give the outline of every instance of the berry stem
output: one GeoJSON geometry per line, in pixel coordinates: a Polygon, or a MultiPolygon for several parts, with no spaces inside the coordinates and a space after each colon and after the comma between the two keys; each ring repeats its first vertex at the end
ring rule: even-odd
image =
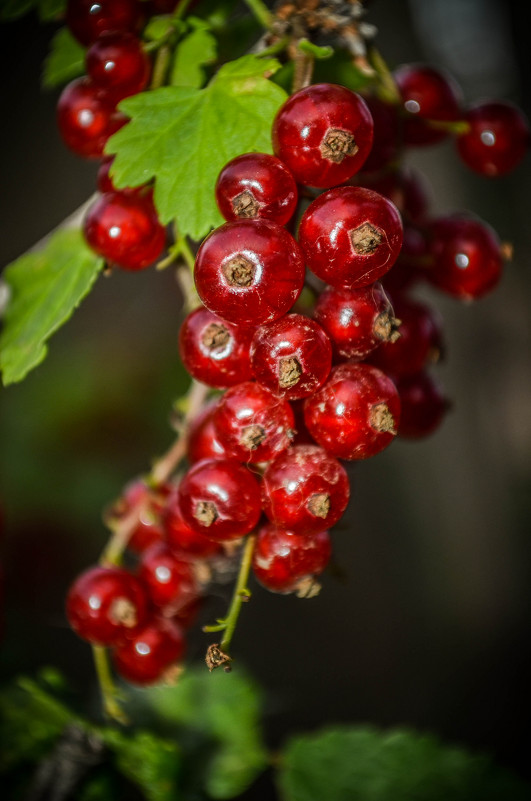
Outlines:
{"type": "Polygon", "coordinates": [[[270,29],[273,21],[273,17],[265,4],[260,0],[244,0],[249,9],[259,23],[266,29],[270,29]]]}
{"type": "Polygon", "coordinates": [[[401,96],[392,74],[387,64],[378,49],[374,46],[369,49],[369,63],[375,71],[378,77],[377,88],[378,98],[385,102],[393,104],[401,104],[401,96]]]}
{"type": "Polygon", "coordinates": [[[167,72],[170,64],[172,53],[172,49],[169,44],[163,44],[158,51],[155,60],[153,67],[152,79],[150,85],[150,89],[153,90],[157,89],[164,85],[167,72]]]}
{"type": "Polygon", "coordinates": [[[104,712],[107,717],[123,725],[127,725],[129,721],[122,709],[117,699],[119,694],[114,681],[110,668],[107,649],[103,646],[93,645],[92,647],[95,666],[101,694],[104,712]]]}

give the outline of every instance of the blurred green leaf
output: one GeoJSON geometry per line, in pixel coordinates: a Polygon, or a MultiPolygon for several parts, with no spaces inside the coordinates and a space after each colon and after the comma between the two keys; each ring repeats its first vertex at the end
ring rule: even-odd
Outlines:
{"type": "Polygon", "coordinates": [[[118,729],[108,728],[101,731],[100,735],[105,743],[114,752],[116,768],[128,779],[139,787],[148,801],[179,801],[178,784],[181,768],[181,755],[176,743],[161,738],[147,731],[137,731],[127,735],[118,729]]]}
{"type": "Polygon", "coordinates": [[[198,28],[186,36],[179,44],[175,52],[174,59],[170,75],[170,85],[175,86],[186,86],[200,89],[205,80],[205,71],[202,67],[215,61],[217,53],[216,38],[204,28],[198,28]]]}
{"type": "Polygon", "coordinates": [[[104,262],[88,248],[80,232],[76,230],[63,230],[53,235],[42,250],[24,255],[8,266],[3,273],[3,278],[9,287],[11,295],[4,317],[4,327],[0,336],[0,367],[5,385],[21,381],[28,372],[43,361],[47,353],[46,340],[69,319],[75,309],[90,290],[104,262]]]}
{"type": "Polygon", "coordinates": [[[42,86],[46,89],[51,89],[64,84],[72,79],[81,75],[85,72],[85,50],[71,34],[67,27],[58,30],[51,42],[51,48],[43,65],[42,86]]]}
{"type": "Polygon", "coordinates": [[[0,20],[4,21],[17,19],[34,9],[38,11],[39,17],[43,22],[52,21],[61,17],[64,13],[66,6],[66,0],[0,0],[0,20]]]}
{"type": "Polygon", "coordinates": [[[325,730],[313,735],[295,737],[288,744],[283,754],[278,779],[283,801],[313,801],[324,798],[328,801],[500,801],[522,801],[531,797],[531,788],[513,775],[495,765],[485,756],[471,754],[462,749],[441,744],[436,738],[407,731],[381,732],[375,729],[362,727],[339,727],[325,730]]]}

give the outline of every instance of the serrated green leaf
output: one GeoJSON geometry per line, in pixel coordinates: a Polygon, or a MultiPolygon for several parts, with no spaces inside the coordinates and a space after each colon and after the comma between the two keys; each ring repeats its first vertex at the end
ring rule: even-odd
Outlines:
{"type": "Polygon", "coordinates": [[[103,260],[92,252],[86,244],[79,230],[63,230],[52,236],[43,250],[24,255],[8,266],[3,273],[3,278],[9,288],[11,295],[4,317],[4,325],[0,338],[0,365],[4,385],[21,381],[29,371],[42,362],[47,352],[46,341],[72,314],[83,298],[87,295],[103,265],[103,260]]]}
{"type": "Polygon", "coordinates": [[[154,177],[156,181],[154,198],[162,223],[175,219],[180,233],[199,241],[212,228],[224,222],[216,206],[214,192],[215,182],[222,167],[235,156],[252,151],[271,152],[271,126],[276,112],[286,98],[286,92],[263,76],[274,74],[279,65],[277,60],[246,56],[223,65],[205,89],[182,87],[165,87],[127,99],[119,106],[131,120],[107,144],[106,153],[116,155],[112,171],[113,181],[120,187],[140,185],[154,177]]]}
{"type": "Polygon", "coordinates": [[[172,86],[186,86],[196,88],[201,87],[205,80],[205,71],[202,66],[215,62],[217,52],[217,44],[213,35],[206,30],[200,28],[192,32],[181,41],[176,49],[169,81],[172,86]]]}
{"type": "Polygon", "coordinates": [[[338,727],[307,736],[296,737],[289,742],[283,754],[278,778],[282,801],[314,801],[325,797],[329,801],[449,801],[499,801],[504,798],[513,801],[523,801],[530,798],[531,788],[510,773],[496,766],[485,756],[471,754],[462,749],[441,744],[436,738],[407,731],[380,732],[375,729],[358,727],[338,727]]]}
{"type": "Polygon", "coordinates": [[[181,768],[181,756],[177,744],[145,731],[138,731],[128,736],[119,730],[109,728],[101,731],[100,735],[107,746],[114,752],[116,768],[128,779],[139,787],[148,801],[178,801],[177,787],[181,768]]]}
{"type": "Polygon", "coordinates": [[[230,798],[243,792],[266,766],[267,756],[264,748],[260,726],[261,703],[258,687],[240,670],[227,674],[222,672],[210,674],[205,668],[187,671],[174,688],[154,688],[148,691],[151,703],[156,712],[170,722],[180,724],[199,733],[208,741],[214,743],[212,758],[206,760],[202,771],[206,790],[212,798],[223,799],[230,798]]]}
{"type": "Polygon", "coordinates": [[[58,30],[51,42],[51,48],[44,63],[42,78],[42,86],[47,89],[51,89],[61,85],[83,74],[85,70],[85,50],[71,34],[67,27],[58,30]]]}

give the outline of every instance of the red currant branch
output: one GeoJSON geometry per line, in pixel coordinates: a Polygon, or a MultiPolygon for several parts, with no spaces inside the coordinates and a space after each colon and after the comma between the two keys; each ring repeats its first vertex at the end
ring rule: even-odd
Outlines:
{"type": "Polygon", "coordinates": [[[260,0],[244,0],[244,1],[251,12],[258,22],[266,29],[270,29],[273,22],[273,16],[265,4],[260,0]]]}

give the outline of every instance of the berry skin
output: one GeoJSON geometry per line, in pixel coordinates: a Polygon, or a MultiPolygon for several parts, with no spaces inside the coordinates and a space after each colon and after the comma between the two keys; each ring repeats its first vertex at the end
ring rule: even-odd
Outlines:
{"type": "Polygon", "coordinates": [[[153,489],[149,488],[142,479],[135,479],[126,486],[122,496],[110,509],[106,518],[107,522],[112,525],[117,523],[129,515],[135,508],[138,512],[138,522],[131,534],[127,544],[128,549],[136,553],[141,553],[155,543],[162,541],[164,534],[161,519],[161,512],[165,505],[166,499],[170,492],[170,485],[163,484],[153,489]]]}
{"type": "Polygon", "coordinates": [[[371,149],[373,137],[373,124],[370,112],[363,98],[344,87],[332,84],[315,84],[296,92],[285,102],[276,115],[272,129],[273,148],[276,156],[285,163],[297,182],[313,187],[326,188],[345,182],[361,169],[371,149]]]}
{"type": "Polygon", "coordinates": [[[350,290],[327,287],[319,297],[314,312],[315,318],[330,337],[336,358],[343,359],[362,360],[381,344],[395,339],[398,335],[392,305],[381,284],[377,282],[368,286],[350,290]]]}
{"type": "Polygon", "coordinates": [[[456,214],[434,220],[429,229],[429,253],[433,260],[432,268],[426,272],[427,278],[442,291],[454,297],[469,301],[481,297],[496,287],[501,277],[503,266],[500,241],[494,230],[482,220],[466,214],[456,214]]]}
{"type": "Polygon", "coordinates": [[[115,645],[134,635],[146,621],[148,600],[144,587],[137,578],[124,569],[115,567],[110,568],[97,566],[89,569],[80,575],[71,586],[68,592],[66,602],[66,614],[70,625],[80,637],[94,644],[105,646],[115,645]]]}
{"type": "Polygon", "coordinates": [[[369,154],[362,167],[364,173],[378,171],[387,167],[398,159],[400,155],[401,121],[395,105],[383,102],[375,97],[369,96],[364,98],[373,119],[374,130],[373,143],[369,154]]]}
{"type": "Polygon", "coordinates": [[[150,61],[143,49],[140,40],[132,34],[126,33],[106,33],[99,37],[89,49],[86,55],[86,68],[88,76],[97,87],[106,92],[107,96],[115,103],[126,97],[143,91],[147,86],[150,74],[150,61]]]}
{"type": "Polygon", "coordinates": [[[287,448],[291,444],[294,428],[294,416],[289,403],[269,390],[253,382],[244,382],[227,390],[220,400],[213,416],[213,422],[218,434],[219,440],[230,456],[239,461],[249,463],[257,463],[269,461],[287,448]]]}
{"type": "Polygon", "coordinates": [[[444,352],[444,347],[442,331],[442,322],[439,314],[432,308],[423,303],[401,295],[393,298],[393,308],[400,323],[398,331],[399,337],[394,341],[385,343],[369,356],[369,361],[384,372],[396,376],[411,375],[421,371],[426,365],[437,363],[444,352]]]}
{"type": "Polygon", "coordinates": [[[425,229],[406,223],[404,227],[403,245],[397,260],[390,271],[383,278],[384,288],[392,293],[404,291],[417,283],[426,279],[426,271],[429,267],[428,239],[425,229]]]}
{"type": "Polygon", "coordinates": [[[298,197],[297,187],[293,176],[282,162],[274,156],[261,153],[249,153],[237,157],[226,164],[219,174],[215,189],[217,205],[226,221],[261,218],[270,220],[284,226],[292,217],[296,208],[298,197]]]}
{"type": "Polygon", "coordinates": [[[402,223],[400,215],[393,203],[376,192],[360,187],[338,187],[324,193],[311,203],[302,218],[299,229],[299,242],[309,269],[324,281],[336,287],[351,289],[371,284],[385,274],[397,259],[402,243],[402,223]]]}
{"type": "Polygon", "coordinates": [[[128,32],[135,33],[141,21],[141,6],[138,0],[97,0],[68,0],[66,11],[66,23],[72,34],[81,44],[87,46],[93,43],[103,34],[109,32],[128,32]]]}
{"type": "Polygon", "coordinates": [[[225,321],[204,307],[199,307],[190,313],[185,319],[181,327],[179,337],[179,350],[182,362],[190,375],[209,386],[220,388],[226,388],[253,377],[249,357],[249,351],[254,328],[235,325],[225,321]]]}
{"type": "Polygon", "coordinates": [[[240,538],[253,530],[260,516],[260,486],[248,469],[232,460],[212,459],[199,462],[192,466],[179,485],[178,501],[184,521],[194,530],[218,542],[222,542],[240,538]]]}
{"type": "Polygon", "coordinates": [[[320,326],[309,318],[299,314],[289,314],[274,322],[260,327],[255,332],[251,347],[251,364],[255,378],[261,385],[275,393],[291,400],[308,396],[325,382],[331,369],[332,349],[329,338],[320,326]]]}
{"type": "Polygon", "coordinates": [[[431,205],[432,193],[431,189],[424,174],[409,167],[400,166],[392,170],[381,173],[360,173],[351,181],[352,185],[364,187],[375,191],[389,199],[397,208],[405,222],[420,224],[425,222],[431,205]]]}
{"type": "Polygon", "coordinates": [[[124,115],[116,111],[115,106],[97,86],[85,78],[79,78],[69,83],[63,90],[59,98],[57,108],[57,123],[61,137],[68,148],[79,156],[86,158],[99,158],[103,153],[104,146],[111,135],[117,131],[128,120],[124,115]]]}
{"type": "Polygon", "coordinates": [[[456,142],[457,151],[463,162],[473,171],[489,177],[504,175],[512,171],[523,159],[530,145],[530,134],[529,123],[520,109],[511,103],[499,101],[479,104],[469,109],[464,118],[470,127],[469,131],[457,137],[456,142]]]}
{"type": "Polygon", "coordinates": [[[139,578],[147,588],[148,595],[152,603],[159,607],[181,606],[185,600],[189,600],[198,594],[198,586],[194,574],[191,561],[177,556],[164,541],[153,545],[142,554],[139,567],[139,578]]]}
{"type": "Polygon", "coordinates": [[[121,268],[134,271],[146,268],[159,258],[164,249],[166,236],[164,227],[159,223],[150,192],[143,195],[118,192],[104,194],[91,206],[86,215],[83,226],[84,234],[88,245],[108,262],[121,268]]]}
{"type": "Polygon", "coordinates": [[[267,517],[280,528],[307,535],[322,531],[324,527],[329,528],[338,522],[346,508],[350,494],[349,481],[345,470],[338,460],[317,445],[295,445],[271,462],[264,473],[262,487],[262,506],[267,517]]]}
{"type": "Polygon", "coordinates": [[[166,671],[175,663],[181,660],[184,654],[185,642],[181,628],[174,622],[160,618],[155,618],[145,625],[142,630],[135,635],[134,639],[116,648],[113,654],[113,660],[116,671],[123,678],[133,684],[142,686],[156,683],[163,678],[166,671]]]}
{"type": "Polygon", "coordinates": [[[187,457],[190,463],[196,462],[206,458],[227,458],[227,454],[226,450],[219,441],[217,432],[212,419],[218,401],[214,400],[205,407],[196,417],[190,427],[187,446],[187,457]]]}
{"type": "Polygon", "coordinates": [[[296,592],[303,587],[304,582],[323,572],[330,559],[331,547],[328,531],[321,531],[311,535],[300,534],[287,530],[278,529],[274,524],[268,524],[259,529],[253,556],[252,565],[254,576],[261,585],[270,591],[285,594],[296,592]]]}
{"type": "Polygon", "coordinates": [[[305,275],[303,258],[299,246],[287,231],[275,223],[259,219],[226,223],[214,231],[204,240],[197,254],[194,274],[197,291],[204,305],[214,313],[232,323],[257,325],[278,319],[290,309],[301,293],[305,275]]]}
{"type": "Polygon", "coordinates": [[[449,74],[430,66],[419,64],[407,64],[399,67],[394,71],[393,75],[401,95],[406,116],[404,120],[403,135],[404,144],[411,146],[425,146],[437,143],[445,139],[449,135],[446,131],[430,126],[427,120],[444,121],[455,121],[461,119],[462,94],[459,86],[449,74]]]}
{"type": "Polygon", "coordinates": [[[401,403],[401,417],[398,432],[399,437],[409,439],[419,439],[428,436],[438,428],[449,408],[449,404],[441,384],[435,377],[425,371],[413,375],[401,377],[395,380],[401,403]]]}
{"type": "Polygon", "coordinates": [[[312,437],[323,447],[338,458],[349,460],[365,459],[378,453],[390,444],[397,432],[400,419],[400,403],[398,393],[392,380],[378,369],[367,364],[346,363],[333,368],[327,383],[305,402],[304,413],[306,425],[312,437]]]}
{"type": "Polygon", "coordinates": [[[187,554],[198,559],[204,559],[218,554],[221,550],[219,544],[200,533],[189,527],[184,520],[180,509],[178,488],[168,497],[163,514],[163,523],[166,534],[166,539],[169,547],[178,554],[187,554]]]}

